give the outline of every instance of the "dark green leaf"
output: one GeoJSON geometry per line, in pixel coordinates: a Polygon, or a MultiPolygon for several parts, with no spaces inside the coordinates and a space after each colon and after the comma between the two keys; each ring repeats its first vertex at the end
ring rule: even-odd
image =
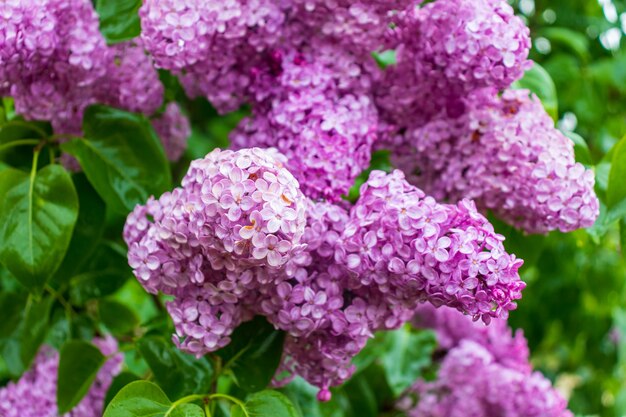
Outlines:
{"type": "Polygon", "coordinates": [[[265,390],[250,395],[245,403],[245,407],[249,416],[252,417],[300,417],[300,416],[296,408],[290,400],[283,394],[277,391],[269,390],[265,390]]]}
{"type": "Polygon", "coordinates": [[[49,279],[59,267],[67,250],[78,215],[78,198],[70,176],[64,168],[58,165],[49,165],[37,172],[33,170],[30,175],[15,169],[7,169],[0,172],[0,260],[13,275],[25,286],[31,290],[40,291],[49,279]]]}
{"type": "Polygon", "coordinates": [[[104,402],[103,408],[106,408],[107,406],[117,394],[120,390],[131,383],[135,381],[140,380],[140,378],[134,374],[130,372],[120,372],[113,380],[107,391],[104,402]]]}
{"type": "Polygon", "coordinates": [[[275,329],[263,317],[255,317],[252,321],[242,324],[234,331],[231,337],[231,343],[216,353],[224,360],[225,368],[230,370],[233,374],[239,387],[249,392],[259,391],[267,386],[274,375],[280,361],[284,339],[284,333],[275,329]]]}
{"type": "Polygon", "coordinates": [[[176,407],[168,416],[175,417],[205,417],[205,414],[201,407],[195,404],[187,403],[176,407]]]}
{"type": "Polygon", "coordinates": [[[387,380],[391,389],[395,396],[399,395],[416,381],[426,367],[431,364],[431,358],[436,346],[436,341],[434,333],[430,331],[413,332],[406,327],[390,332],[386,332],[386,343],[387,347],[386,352],[381,358],[381,364],[387,377],[387,380]]]}
{"type": "Polygon", "coordinates": [[[11,337],[11,336],[16,330],[20,322],[21,317],[26,306],[27,300],[27,294],[23,293],[16,293],[5,292],[0,294],[0,317],[3,317],[0,321],[0,340],[11,337]]]}
{"type": "Polygon", "coordinates": [[[103,417],[164,417],[171,405],[171,402],[163,391],[156,385],[150,382],[144,381],[136,381],[127,385],[118,392],[106,408],[103,417]]]}
{"type": "Polygon", "coordinates": [[[61,265],[53,278],[53,282],[58,284],[66,282],[79,271],[88,258],[92,255],[102,236],[105,224],[106,216],[106,207],[104,202],[90,184],[84,174],[80,173],[73,176],[73,180],[79,199],[79,213],[70,244],[64,259],[61,265]]]}
{"type": "MultiPolygon", "coordinates": [[[[18,320],[19,326],[11,326],[13,330],[12,334],[5,339],[0,339],[0,347],[9,371],[12,376],[18,376],[24,372],[30,365],[33,359],[37,353],[47,333],[51,307],[53,303],[52,297],[46,297],[39,301],[34,301],[32,295],[27,301],[21,316],[18,320]]],[[[22,298],[19,294],[15,298],[22,298]]]]}
{"type": "Polygon", "coordinates": [[[537,95],[541,101],[547,113],[556,121],[558,118],[558,100],[556,87],[550,75],[543,67],[536,63],[534,63],[533,67],[525,72],[524,77],[513,84],[512,88],[517,89],[526,89],[537,95]]]}
{"type": "Polygon", "coordinates": [[[57,402],[59,414],[64,414],[77,405],[87,392],[94,380],[100,367],[104,364],[105,358],[97,347],[87,342],[75,340],[66,343],[61,349],[60,354],[58,373],[57,396],[57,402]]]}
{"type": "Polygon", "coordinates": [[[85,112],[83,128],[86,139],[78,139],[62,144],[62,149],[77,158],[90,182],[112,210],[125,215],[138,204],[144,204],[149,195],[158,195],[170,188],[171,180],[169,165],[160,142],[149,122],[142,116],[102,106],[91,106],[85,112]]]}
{"type": "Polygon", "coordinates": [[[101,300],[99,303],[99,315],[102,322],[113,334],[118,335],[129,333],[139,324],[139,320],[133,310],[123,304],[113,300],[101,300]]]}
{"type": "Polygon", "coordinates": [[[138,11],[142,4],[142,0],[97,0],[95,6],[100,18],[100,30],[107,41],[107,43],[112,44],[132,39],[136,37],[140,34],[140,24],[138,11]]]}
{"type": "Polygon", "coordinates": [[[70,288],[70,299],[73,304],[81,305],[91,299],[101,298],[112,294],[121,288],[127,280],[129,275],[126,271],[122,271],[115,269],[106,269],[104,270],[88,272],[76,276],[72,278],[70,288]]]}
{"type": "Polygon", "coordinates": [[[172,398],[178,398],[185,395],[206,393],[210,391],[213,373],[212,367],[207,358],[197,359],[191,355],[182,352],[174,346],[172,342],[161,337],[153,336],[148,336],[141,339],[138,343],[139,350],[150,367],[159,386],[172,398]]]}

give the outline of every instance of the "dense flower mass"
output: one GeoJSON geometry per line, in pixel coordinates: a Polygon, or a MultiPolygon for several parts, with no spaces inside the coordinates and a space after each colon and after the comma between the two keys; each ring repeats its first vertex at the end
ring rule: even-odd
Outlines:
{"type": "MultiPolygon", "coordinates": [[[[162,104],[164,90],[151,58],[146,54],[142,42],[138,39],[108,47],[99,30],[99,20],[90,0],[55,0],[33,1],[5,1],[0,7],[0,95],[9,95],[14,98],[16,111],[27,119],[50,121],[56,134],[81,135],[83,113],[88,106],[97,103],[105,104],[151,116],[162,104]]],[[[180,135],[181,126],[187,123],[181,115],[174,117],[172,111],[160,124],[161,131],[171,131],[163,143],[170,147],[173,131],[180,135]],[[165,126],[165,121],[170,120],[179,126],[165,126]]],[[[176,149],[180,148],[184,141],[177,139],[176,149]]]]}
{"type": "Polygon", "coordinates": [[[527,58],[531,43],[528,29],[520,18],[515,16],[512,7],[504,0],[438,0],[429,3],[420,8],[409,7],[397,18],[397,28],[389,37],[389,47],[396,49],[398,63],[387,70],[377,91],[378,103],[391,120],[402,125],[414,125],[416,120],[424,120],[443,107],[454,113],[458,101],[468,93],[484,87],[506,88],[521,77],[530,64],[527,58]]]}
{"type": "MultiPolygon", "coordinates": [[[[351,218],[344,233],[343,245],[337,249],[339,259],[352,272],[358,274],[361,285],[375,285],[394,301],[395,308],[405,305],[412,309],[420,299],[427,299],[435,304],[446,304],[489,322],[491,317],[507,317],[509,310],[515,308],[514,300],[520,298],[524,284],[519,279],[518,270],[523,261],[506,253],[502,244],[503,237],[495,233],[488,221],[476,211],[472,202],[465,200],[456,205],[442,205],[407,183],[402,172],[397,170],[390,174],[375,170],[361,189],[361,196],[351,211],[351,218]]],[[[393,323],[390,327],[397,327],[398,323],[393,323]]]]}
{"type": "MultiPolygon", "coordinates": [[[[0,414],[4,417],[58,417],[56,398],[59,353],[47,346],[43,346],[36,357],[31,369],[24,374],[17,382],[10,382],[6,387],[0,388],[0,414]]],[[[93,339],[93,342],[108,359],[98,372],[89,390],[83,399],[69,412],[62,417],[92,417],[102,415],[105,395],[115,375],[120,372],[123,356],[117,352],[117,342],[111,337],[93,339]]]]}
{"type": "Polygon", "coordinates": [[[487,330],[471,320],[443,307],[438,310],[425,306],[418,311],[417,320],[422,320],[420,316],[427,316],[424,324],[435,329],[438,337],[446,352],[435,382],[418,381],[399,405],[411,417],[489,417],[493,416],[514,417],[570,417],[574,415],[566,409],[566,402],[541,373],[533,372],[528,360],[528,352],[524,338],[519,331],[514,338],[505,322],[499,322],[487,330]]]}
{"type": "Polygon", "coordinates": [[[376,170],[361,190],[362,197],[354,207],[308,200],[301,194],[298,183],[282,165],[286,159],[276,151],[254,148],[235,151],[214,151],[202,160],[194,161],[180,188],[136,208],[127,221],[124,233],[129,249],[129,261],[142,285],[150,292],[160,291],[176,296],[167,306],[177,329],[176,343],[190,353],[201,354],[226,346],[235,327],[255,315],[261,315],[288,334],[281,371],[301,376],[321,388],[320,399],[328,398],[328,387],[345,381],[353,372],[351,361],[375,331],[395,329],[411,318],[419,302],[426,300],[438,305],[445,304],[488,322],[493,317],[506,317],[524,286],[516,272],[522,262],[503,250],[502,239],[468,201],[456,206],[441,206],[407,183],[399,170],[389,175],[376,170]]]}
{"type": "Polygon", "coordinates": [[[297,52],[275,55],[275,62],[280,73],[275,76],[266,71],[258,74],[254,91],[259,91],[256,98],[261,100],[250,119],[242,121],[238,129],[230,135],[234,148],[259,147],[276,147],[288,158],[288,168],[300,182],[304,193],[311,198],[339,199],[342,194],[346,194],[356,178],[369,164],[372,145],[377,137],[377,113],[369,96],[355,93],[354,86],[362,69],[348,58],[329,46],[320,50],[326,59],[316,56],[314,62],[297,52]],[[344,59],[346,66],[354,65],[354,76],[328,67],[341,65],[344,59]],[[350,94],[343,93],[343,82],[352,86],[350,94]],[[331,65],[330,58],[337,58],[331,65]]]}
{"type": "Polygon", "coordinates": [[[594,173],[575,161],[572,141],[555,129],[552,120],[545,112],[540,101],[525,90],[508,90],[500,97],[491,92],[482,92],[467,99],[467,108],[460,117],[451,117],[444,113],[422,126],[406,133],[406,144],[397,148],[396,163],[409,173],[409,179],[437,199],[454,200],[471,197],[483,208],[492,210],[507,222],[532,233],[543,233],[557,229],[565,232],[592,225],[599,213],[599,202],[594,193],[594,173]]]}

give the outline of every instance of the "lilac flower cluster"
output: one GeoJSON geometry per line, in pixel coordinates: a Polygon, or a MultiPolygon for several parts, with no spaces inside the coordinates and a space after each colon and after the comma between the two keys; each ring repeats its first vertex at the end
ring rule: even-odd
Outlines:
{"type": "Polygon", "coordinates": [[[234,110],[243,103],[250,80],[251,71],[260,52],[276,43],[280,34],[279,30],[285,18],[284,11],[277,2],[270,0],[221,0],[181,2],[177,0],[146,0],[139,11],[142,27],[142,39],[159,67],[173,71],[179,75],[189,96],[205,95],[222,112],[234,110]]]}
{"type": "Polygon", "coordinates": [[[524,286],[516,273],[522,262],[504,251],[501,238],[467,200],[457,206],[440,205],[404,180],[400,170],[388,175],[376,170],[361,190],[362,197],[352,209],[328,202],[314,202],[304,197],[295,178],[282,166],[287,160],[273,149],[252,148],[235,151],[214,151],[202,160],[194,161],[180,188],[136,208],[127,221],[123,235],[129,247],[129,262],[141,284],[150,292],[162,291],[175,297],[167,306],[176,328],[175,344],[187,351],[199,355],[225,346],[234,328],[254,315],[261,315],[288,334],[281,371],[301,376],[321,388],[319,399],[328,399],[328,387],[345,381],[354,370],[350,362],[376,330],[394,329],[406,322],[421,301],[448,305],[488,322],[493,317],[506,317],[524,286]]]}
{"type": "MultiPolygon", "coordinates": [[[[50,121],[56,134],[81,135],[82,118],[85,107],[97,103],[105,104],[151,116],[163,103],[163,88],[151,59],[145,52],[140,39],[108,47],[99,30],[99,20],[90,0],[37,0],[3,2],[0,6],[0,95],[9,95],[14,98],[16,111],[27,119],[50,121]]],[[[179,114],[176,118],[179,124],[183,116],[179,114]]],[[[162,130],[169,130],[160,122],[162,130]]]]}
{"type": "Polygon", "coordinates": [[[528,360],[528,352],[525,340],[520,331],[513,338],[510,330],[504,321],[498,321],[487,329],[454,311],[444,308],[436,310],[432,307],[425,306],[418,311],[418,321],[425,314],[427,327],[434,328],[446,352],[439,369],[437,380],[430,382],[418,381],[400,402],[398,407],[405,411],[409,417],[486,417],[496,415],[506,417],[573,417],[572,413],[566,409],[567,403],[540,372],[533,372],[528,360]]]}
{"type": "Polygon", "coordinates": [[[256,148],[236,151],[215,150],[204,158],[193,162],[180,187],[156,200],[152,199],[144,206],[138,206],[128,218],[123,235],[129,247],[129,262],[143,286],[150,292],[160,291],[177,297],[167,306],[173,318],[178,335],[185,338],[183,342],[176,341],[182,348],[196,354],[202,354],[223,346],[229,342],[228,336],[243,319],[252,317],[248,312],[255,305],[259,287],[271,281],[278,270],[303,249],[301,239],[304,232],[306,201],[295,178],[283,167],[284,157],[274,150],[263,150],[256,148]]]}
{"type": "Polygon", "coordinates": [[[337,51],[329,47],[319,50],[331,59],[338,57],[332,64],[338,67],[345,59],[346,67],[353,65],[354,75],[329,68],[329,64],[318,56],[313,62],[300,53],[282,54],[275,56],[275,63],[281,67],[281,73],[273,78],[270,73],[259,73],[257,78],[260,85],[253,90],[258,91],[257,100],[268,94],[257,106],[252,117],[243,121],[230,137],[234,148],[261,147],[277,147],[288,159],[288,168],[300,182],[303,192],[311,198],[324,198],[335,201],[348,192],[355,179],[369,164],[372,146],[377,137],[377,113],[369,96],[362,94],[342,94],[341,83],[352,84],[351,91],[355,91],[354,85],[362,69],[337,51]]]}
{"type": "Polygon", "coordinates": [[[396,49],[398,64],[387,69],[377,89],[378,103],[386,117],[402,126],[414,125],[418,119],[425,120],[444,106],[454,113],[458,100],[468,93],[484,87],[493,87],[499,90],[507,87],[521,77],[530,64],[527,58],[531,43],[528,29],[520,18],[516,17],[512,7],[504,0],[437,0],[419,8],[409,7],[396,18],[397,29],[388,36],[388,47],[396,49]]]}
{"type": "MultiPolygon", "coordinates": [[[[4,417],[58,417],[56,400],[57,380],[59,357],[59,353],[47,346],[43,346],[36,357],[32,368],[28,371],[16,382],[11,382],[6,386],[0,389],[0,414],[4,417]]],[[[72,410],[62,416],[65,417],[92,417],[102,415],[105,395],[115,375],[120,372],[123,357],[118,351],[117,342],[111,337],[93,339],[93,342],[108,359],[99,371],[87,394],[72,410]]]]}
{"type": "Polygon", "coordinates": [[[443,113],[422,127],[413,129],[406,134],[407,143],[396,149],[396,163],[411,174],[409,179],[437,199],[454,200],[472,197],[482,208],[492,210],[504,220],[531,233],[543,233],[556,229],[566,232],[592,225],[599,213],[599,202],[594,193],[594,173],[575,161],[572,141],[554,128],[552,120],[545,112],[540,101],[525,90],[506,90],[501,97],[482,92],[471,96],[467,101],[467,108],[461,117],[451,117],[443,113]]]}

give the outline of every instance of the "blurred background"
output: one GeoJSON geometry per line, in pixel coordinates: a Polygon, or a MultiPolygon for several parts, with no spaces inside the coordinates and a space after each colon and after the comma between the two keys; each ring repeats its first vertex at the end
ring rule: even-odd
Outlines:
{"type": "Polygon", "coordinates": [[[509,238],[508,248],[526,260],[522,275],[528,286],[517,310],[512,313],[510,321],[513,327],[522,328],[529,341],[534,365],[554,381],[559,388],[569,396],[570,409],[578,416],[626,416],[626,254],[619,241],[626,242],[626,224],[623,213],[606,209],[609,175],[614,185],[621,176],[622,188],[626,188],[626,161],[616,149],[621,145],[620,139],[626,135],[626,1],[607,0],[520,0],[513,3],[519,14],[527,19],[533,39],[531,58],[545,68],[556,88],[558,125],[577,142],[577,159],[595,168],[597,181],[596,189],[603,202],[601,217],[592,229],[579,231],[567,235],[556,233],[545,236],[524,236],[503,225],[500,230],[509,238]],[[612,164],[622,166],[621,171],[611,169],[612,164]]]}

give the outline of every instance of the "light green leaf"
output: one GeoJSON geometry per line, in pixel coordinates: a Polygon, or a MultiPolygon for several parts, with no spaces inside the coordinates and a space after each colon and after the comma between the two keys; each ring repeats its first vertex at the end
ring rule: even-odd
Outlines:
{"type": "Polygon", "coordinates": [[[537,95],[541,101],[547,113],[556,121],[558,118],[558,100],[556,87],[550,75],[543,67],[534,62],[533,67],[526,71],[522,79],[515,82],[511,87],[515,89],[526,89],[537,95]]]}
{"type": "Polygon", "coordinates": [[[265,390],[249,395],[245,404],[246,411],[249,417],[300,417],[298,411],[291,401],[283,394],[277,391],[269,390],[265,390]]]}
{"type": "Polygon", "coordinates": [[[626,137],[615,145],[613,150],[613,154],[609,176],[607,192],[607,205],[609,212],[609,217],[613,219],[626,218],[626,137]]]}
{"type": "Polygon", "coordinates": [[[66,253],[78,215],[78,198],[70,176],[64,168],[58,165],[49,165],[37,172],[34,168],[30,175],[22,171],[10,168],[0,172],[0,262],[26,287],[33,291],[39,292],[59,267],[66,253]]]}
{"type": "Polygon", "coordinates": [[[137,381],[129,384],[120,390],[106,408],[103,417],[164,417],[170,408],[172,403],[166,395],[158,386],[153,383],[145,381],[137,381]]]}

